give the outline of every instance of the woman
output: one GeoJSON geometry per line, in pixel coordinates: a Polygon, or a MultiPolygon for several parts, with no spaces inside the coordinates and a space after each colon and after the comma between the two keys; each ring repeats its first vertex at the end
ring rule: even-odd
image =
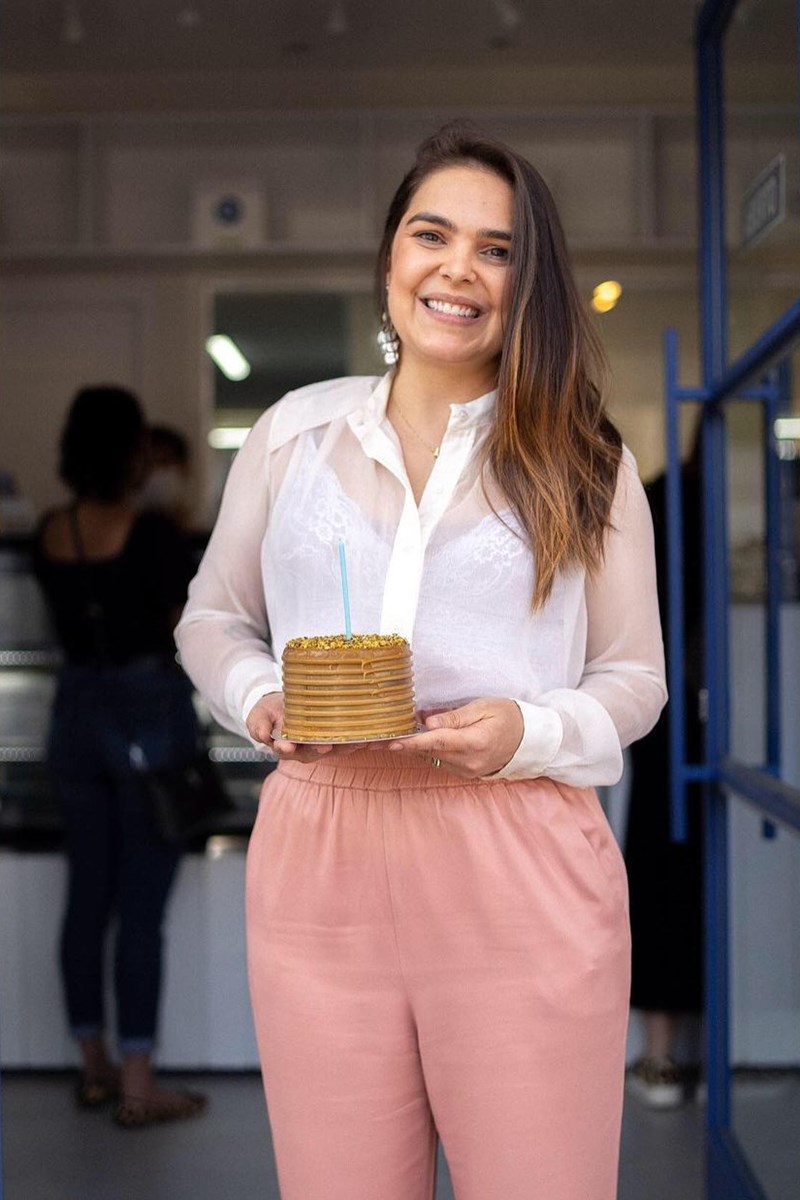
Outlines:
{"type": "Polygon", "coordinates": [[[76,1097],[81,1107],[97,1107],[117,1099],[114,1115],[119,1124],[130,1128],[197,1114],[205,1107],[204,1097],[158,1086],[152,1064],[160,987],[162,918],[179,860],[179,850],[159,841],[132,758],[155,767],[180,764],[194,757],[197,731],[189,683],[175,665],[172,632],[194,567],[188,548],[177,528],[162,515],[137,513],[136,496],[147,465],[147,432],[137,397],[119,387],[92,387],[77,393],[61,441],[60,477],[75,495],[72,503],[45,516],[37,540],[36,567],[65,657],[54,707],[50,739],[50,764],[64,822],[70,882],[60,950],[69,1022],[81,1054],[83,1070],[76,1097]],[[117,917],[114,985],[121,1066],[117,1072],[106,1049],[104,1007],[105,940],[112,917],[117,917]]]}
{"type": "Polygon", "coordinates": [[[592,788],[619,778],[622,747],[651,727],[665,698],[649,513],[631,459],[605,415],[592,372],[599,352],[569,271],[561,227],[545,184],[525,159],[466,127],[451,125],[422,145],[389,210],[378,265],[385,342],[396,342],[397,366],[384,380],[347,379],[302,389],[271,409],[257,424],[233,465],[219,519],[177,633],[184,664],[220,718],[273,749],[281,763],[264,791],[249,854],[247,909],[251,990],[283,1200],[429,1200],[433,1192],[436,1132],[442,1139],[458,1200],[612,1200],[616,1182],[629,976],[625,870],[592,788]],[[281,738],[280,656],[287,638],[341,631],[336,547],[346,541],[354,630],[402,633],[413,641],[417,696],[427,732],[366,748],[294,745],[281,738]]]}

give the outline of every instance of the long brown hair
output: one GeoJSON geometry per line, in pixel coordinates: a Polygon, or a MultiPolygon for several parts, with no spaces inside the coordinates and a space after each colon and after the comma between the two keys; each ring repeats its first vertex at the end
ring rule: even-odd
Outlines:
{"type": "Polygon", "coordinates": [[[494,426],[486,447],[486,463],[518,518],[537,561],[532,607],[539,608],[550,595],[557,571],[577,563],[591,573],[601,565],[621,455],[621,437],[606,414],[601,392],[606,364],[604,352],[574,282],[561,223],[551,193],[538,171],[523,157],[462,121],[448,124],[420,145],[414,165],[403,179],[389,207],[377,261],[376,289],[381,312],[385,304],[386,278],[394,236],[419,186],[433,171],[466,163],[490,170],[509,182],[514,193],[509,311],[498,373],[498,397],[494,426]]]}

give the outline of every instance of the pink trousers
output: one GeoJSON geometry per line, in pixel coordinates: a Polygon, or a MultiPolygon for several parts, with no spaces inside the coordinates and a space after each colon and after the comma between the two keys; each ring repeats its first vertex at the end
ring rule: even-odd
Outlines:
{"type": "Polygon", "coordinates": [[[311,765],[281,764],[265,784],[247,861],[248,971],[282,1200],[432,1200],[437,1132],[444,1145],[457,1200],[615,1200],[629,988],[627,892],[623,861],[594,793],[546,780],[469,782],[386,752],[363,752],[311,765]]]}

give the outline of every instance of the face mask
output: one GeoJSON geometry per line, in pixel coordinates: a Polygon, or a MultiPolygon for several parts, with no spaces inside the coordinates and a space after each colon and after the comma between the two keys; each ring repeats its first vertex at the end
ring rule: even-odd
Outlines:
{"type": "Polygon", "coordinates": [[[183,504],[186,498],[186,488],[183,474],[178,467],[158,467],[151,472],[138,494],[138,504],[141,509],[149,511],[156,510],[169,512],[183,504]]]}

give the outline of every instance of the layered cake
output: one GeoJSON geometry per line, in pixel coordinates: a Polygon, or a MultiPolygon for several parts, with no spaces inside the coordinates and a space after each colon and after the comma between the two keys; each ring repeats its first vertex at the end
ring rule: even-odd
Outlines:
{"type": "Polygon", "coordinates": [[[416,731],[415,709],[411,651],[408,642],[400,635],[353,635],[349,640],[343,635],[296,638],[287,642],[283,655],[284,722],[282,736],[288,740],[325,742],[373,740],[410,734],[416,731]]]}

